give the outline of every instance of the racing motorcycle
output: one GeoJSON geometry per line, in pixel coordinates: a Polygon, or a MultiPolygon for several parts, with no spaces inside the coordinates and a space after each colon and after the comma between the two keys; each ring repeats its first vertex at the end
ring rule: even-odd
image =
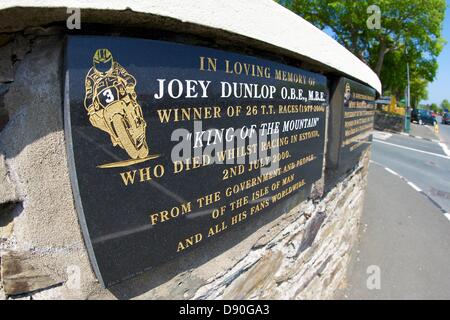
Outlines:
{"type": "Polygon", "coordinates": [[[137,101],[136,94],[132,88],[126,88],[124,84],[116,81],[112,85],[101,89],[97,94],[94,102],[95,110],[103,113],[103,120],[114,146],[118,145],[125,150],[132,159],[141,159],[147,157],[149,153],[148,146],[146,140],[146,123],[143,116],[141,107],[137,101]]]}

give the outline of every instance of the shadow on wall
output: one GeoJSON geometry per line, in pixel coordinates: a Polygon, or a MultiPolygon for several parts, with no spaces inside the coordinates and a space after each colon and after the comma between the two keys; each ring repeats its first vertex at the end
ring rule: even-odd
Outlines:
{"type": "MultiPolygon", "coordinates": [[[[50,42],[36,42],[31,49],[32,37],[28,38],[20,35],[13,38],[0,49],[0,59],[2,66],[0,76],[0,112],[3,116],[3,125],[0,132],[0,152],[8,159],[13,158],[34,142],[54,132],[59,132],[63,130],[63,110],[61,85],[62,63],[62,37],[56,37],[50,42]]],[[[46,154],[44,149],[42,155],[35,155],[36,159],[46,154]]]]}
{"type": "MultiPolygon", "coordinates": [[[[57,61],[61,62],[62,53],[60,45],[62,37],[57,37],[49,44],[35,43],[35,52],[31,53],[34,36],[0,34],[0,176],[0,227],[5,227],[23,211],[22,203],[24,196],[18,193],[15,181],[16,176],[9,167],[8,161],[15,158],[33,143],[55,132],[63,131],[60,79],[61,63],[49,63],[57,61]]],[[[41,150],[43,154],[33,154],[30,160],[30,166],[41,157],[45,157],[45,153],[50,150],[41,150]]]]}

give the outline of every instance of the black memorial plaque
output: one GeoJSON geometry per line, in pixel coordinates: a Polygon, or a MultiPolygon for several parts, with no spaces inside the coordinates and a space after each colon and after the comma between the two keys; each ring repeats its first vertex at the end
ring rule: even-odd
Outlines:
{"type": "Polygon", "coordinates": [[[327,150],[327,185],[333,185],[337,179],[342,177],[353,168],[358,163],[363,151],[371,144],[374,119],[376,90],[349,79],[345,78],[341,78],[338,82],[330,101],[329,135],[327,150]]]}
{"type": "Polygon", "coordinates": [[[211,257],[220,253],[213,250],[201,251],[207,245],[231,242],[230,234],[255,224],[270,213],[286,210],[290,204],[305,200],[309,196],[312,184],[322,177],[325,119],[328,97],[325,77],[296,68],[249,56],[196,46],[149,40],[112,37],[69,36],[66,50],[65,127],[72,181],[78,214],[93,267],[100,281],[107,286],[185,255],[200,252],[211,257]]]}

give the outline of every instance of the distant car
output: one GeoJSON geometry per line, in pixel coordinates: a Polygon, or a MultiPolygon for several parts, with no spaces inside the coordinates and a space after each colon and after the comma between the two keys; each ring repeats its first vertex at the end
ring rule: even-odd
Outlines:
{"type": "Polygon", "coordinates": [[[436,122],[436,116],[432,111],[420,109],[413,109],[411,113],[411,122],[416,122],[419,124],[429,124],[434,125],[436,122]]]}
{"type": "Polygon", "coordinates": [[[450,124],[450,112],[444,112],[442,116],[442,124],[450,124]]]}

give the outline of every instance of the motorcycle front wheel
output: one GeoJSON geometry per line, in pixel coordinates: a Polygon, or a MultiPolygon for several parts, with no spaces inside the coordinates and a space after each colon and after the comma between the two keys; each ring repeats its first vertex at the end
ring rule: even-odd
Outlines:
{"type": "Polygon", "coordinates": [[[125,150],[132,159],[138,159],[139,157],[140,150],[137,149],[134,144],[132,139],[129,134],[124,122],[123,116],[119,114],[115,114],[112,119],[112,123],[115,131],[123,149],[125,150]]]}

